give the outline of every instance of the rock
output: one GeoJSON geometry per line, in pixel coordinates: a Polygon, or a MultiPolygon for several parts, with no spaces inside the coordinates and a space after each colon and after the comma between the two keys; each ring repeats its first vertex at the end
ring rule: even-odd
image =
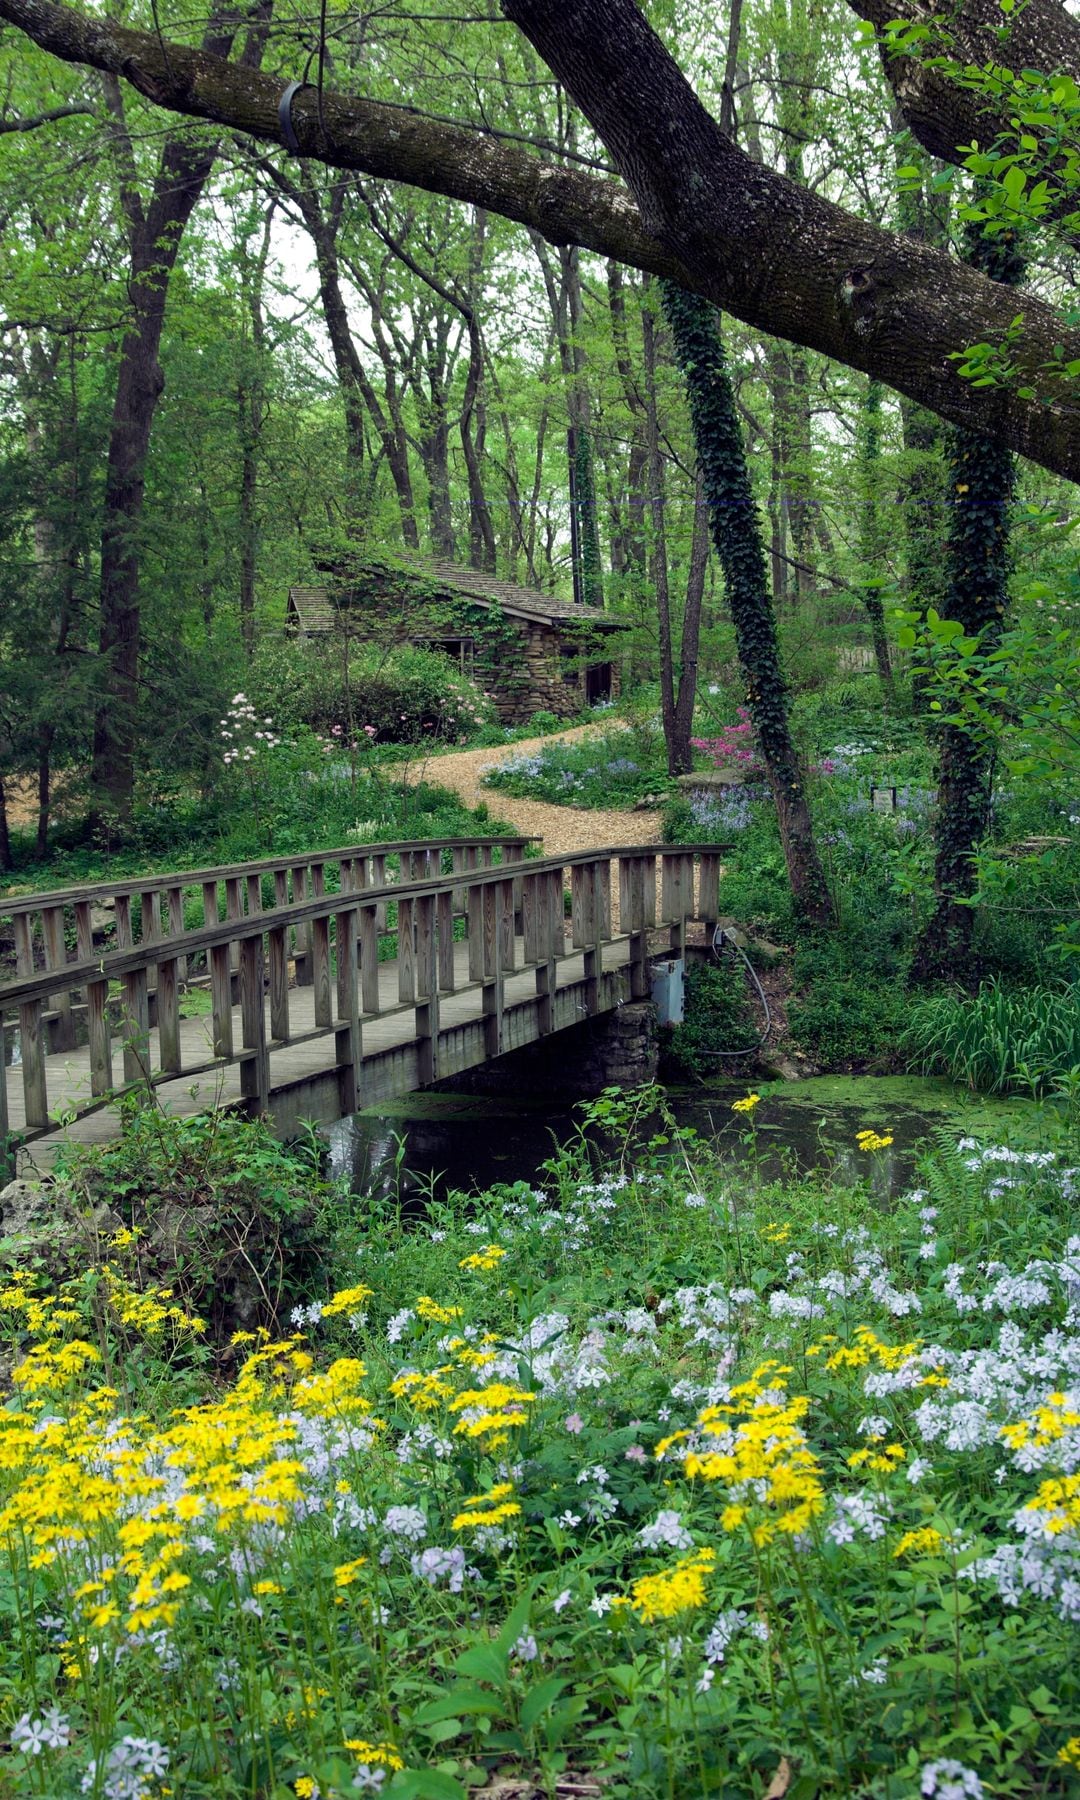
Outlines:
{"type": "Polygon", "coordinates": [[[105,899],[91,905],[90,912],[90,924],[92,937],[103,937],[114,927],[116,907],[114,900],[105,899]]]}
{"type": "Polygon", "coordinates": [[[781,962],[787,953],[784,948],[762,938],[751,937],[749,941],[754,955],[767,965],[771,967],[781,962]]]}
{"type": "Polygon", "coordinates": [[[51,1185],[17,1179],[8,1183],[0,1193],[0,1233],[5,1237],[21,1237],[40,1230],[52,1222],[55,1212],[54,1200],[51,1185]]]}
{"type": "Polygon", "coordinates": [[[744,776],[742,770],[734,766],[687,773],[676,777],[677,785],[685,792],[712,792],[721,791],[744,784],[744,776]]]}

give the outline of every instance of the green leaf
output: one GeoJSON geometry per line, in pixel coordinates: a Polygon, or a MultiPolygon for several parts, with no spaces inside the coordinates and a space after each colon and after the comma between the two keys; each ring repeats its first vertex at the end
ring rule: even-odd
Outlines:
{"type": "Polygon", "coordinates": [[[522,1726],[525,1731],[530,1731],[542,1713],[547,1710],[568,1684],[564,1678],[550,1677],[531,1688],[522,1705],[520,1717],[522,1726]]]}

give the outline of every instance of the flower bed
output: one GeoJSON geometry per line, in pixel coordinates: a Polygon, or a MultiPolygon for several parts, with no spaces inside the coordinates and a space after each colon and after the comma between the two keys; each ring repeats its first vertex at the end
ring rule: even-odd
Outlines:
{"type": "MultiPolygon", "coordinates": [[[[118,1232],[99,1274],[52,1288],[31,1268],[12,1273],[0,1300],[16,1359],[0,1428],[0,1529],[6,1545],[1,1658],[10,1792],[94,1796],[461,1796],[500,1773],[531,1777],[539,1794],[586,1793],[593,1772],[613,1796],[790,1795],[1069,1795],[1078,1786],[1080,1698],[1080,1241],[1066,1227],[1080,1180],[1066,1143],[1021,1149],[963,1141],[928,1158],[922,1184],[886,1216],[871,1202],[869,1177],[890,1136],[880,1120],[860,1134],[867,1182],[851,1188],[743,1184],[690,1140],[641,1144],[629,1127],[656,1097],[610,1094],[591,1109],[622,1141],[600,1174],[573,1145],[554,1157],[537,1191],[522,1184],[434,1208],[410,1229],[393,1210],[343,1227],[333,1254],[351,1271],[333,1295],[299,1301],[285,1330],[238,1334],[212,1372],[199,1327],[175,1294],[142,1283],[139,1238],[118,1232]]],[[[758,1101],[749,1095],[739,1111],[752,1140],[758,1101]]]]}

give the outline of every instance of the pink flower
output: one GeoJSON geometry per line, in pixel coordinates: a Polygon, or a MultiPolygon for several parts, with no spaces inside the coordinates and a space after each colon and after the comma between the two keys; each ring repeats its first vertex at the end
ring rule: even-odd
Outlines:
{"type": "Polygon", "coordinates": [[[573,1435],[579,1435],[585,1428],[585,1422],[579,1413],[574,1412],[565,1419],[565,1429],[573,1435]]]}

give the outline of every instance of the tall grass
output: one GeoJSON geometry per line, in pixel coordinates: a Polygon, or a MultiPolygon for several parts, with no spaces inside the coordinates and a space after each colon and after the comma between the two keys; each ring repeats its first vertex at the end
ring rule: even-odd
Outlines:
{"type": "Polygon", "coordinates": [[[1066,982],[1023,989],[1007,989],[994,979],[982,985],[974,997],[958,993],[933,995],[917,1004],[903,1041],[912,1061],[924,1073],[942,1073],[981,1092],[1033,1091],[1061,1083],[1073,1071],[1080,1069],[1080,983],[1066,982]]]}

